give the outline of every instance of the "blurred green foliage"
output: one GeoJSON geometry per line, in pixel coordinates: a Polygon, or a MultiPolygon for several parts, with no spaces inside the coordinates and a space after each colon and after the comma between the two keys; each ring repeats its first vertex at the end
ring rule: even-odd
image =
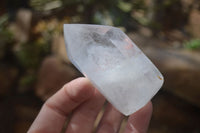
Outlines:
{"type": "Polygon", "coordinates": [[[6,24],[8,20],[8,16],[9,15],[5,14],[1,16],[0,17],[0,30],[1,28],[0,32],[2,29],[4,25],[5,27],[5,22],[6,24]]]}
{"type": "MultiPolygon", "coordinates": [[[[135,18],[131,15],[133,11],[142,10],[146,10],[146,6],[145,5],[144,0],[100,0],[102,1],[94,0],[42,0],[44,1],[36,0],[30,0],[30,3],[33,9],[38,11],[42,13],[44,11],[50,11],[54,9],[65,9],[70,12],[73,12],[81,18],[80,22],[109,25],[119,26],[123,26],[127,28],[135,27],[135,25],[133,25],[133,21],[135,21],[135,18]]],[[[143,22],[141,23],[147,23],[145,22],[141,21],[143,22]]]]}
{"type": "Polygon", "coordinates": [[[22,67],[27,68],[37,68],[44,56],[46,56],[49,52],[50,50],[49,46],[50,48],[49,44],[45,43],[35,42],[27,42],[29,43],[25,43],[21,44],[20,49],[16,51],[16,56],[22,67]]]}
{"type": "Polygon", "coordinates": [[[62,6],[62,1],[60,0],[30,0],[30,4],[35,10],[39,11],[43,11],[50,10],[58,8],[62,6]]]}
{"type": "Polygon", "coordinates": [[[5,15],[0,16],[0,44],[1,46],[5,44],[7,42],[13,41],[12,40],[12,36],[13,38],[12,34],[7,27],[8,23],[8,14],[3,14],[5,15]]]}
{"type": "Polygon", "coordinates": [[[33,86],[37,79],[36,73],[33,71],[29,71],[31,72],[28,72],[21,76],[19,80],[19,87],[20,85],[19,89],[22,91],[24,90],[22,89],[29,88],[31,86],[33,86]]]}
{"type": "Polygon", "coordinates": [[[120,1],[119,2],[117,6],[120,8],[118,9],[120,9],[124,12],[130,12],[132,9],[132,4],[128,2],[120,1]]]}
{"type": "Polygon", "coordinates": [[[189,49],[194,50],[200,49],[200,39],[193,39],[189,41],[184,43],[185,48],[189,49]]]}
{"type": "Polygon", "coordinates": [[[2,59],[5,55],[8,49],[11,47],[13,39],[13,35],[12,34],[7,27],[8,23],[8,14],[3,14],[5,15],[0,16],[0,59],[2,59]]]}
{"type": "Polygon", "coordinates": [[[25,89],[28,88],[28,89],[32,88],[37,78],[37,73],[38,69],[41,64],[42,60],[50,53],[50,46],[47,42],[38,40],[35,40],[37,41],[23,43],[19,44],[19,48],[16,50],[14,52],[15,57],[17,62],[18,62],[18,66],[21,71],[19,79],[19,91],[27,90],[25,89]]]}

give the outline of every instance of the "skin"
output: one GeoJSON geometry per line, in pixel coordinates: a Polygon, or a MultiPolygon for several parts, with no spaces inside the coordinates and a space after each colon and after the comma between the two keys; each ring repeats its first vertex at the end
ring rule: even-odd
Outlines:
{"type": "MultiPolygon", "coordinates": [[[[41,109],[41,110],[31,126],[28,133],[61,133],[63,127],[66,122],[66,120],[70,119],[67,126],[65,133],[92,133],[95,121],[98,114],[105,102],[105,98],[99,93],[97,89],[95,89],[87,78],[79,78],[72,81],[65,85],[56,93],[45,102],[41,109]]],[[[146,133],[147,131],[152,112],[152,105],[150,101],[148,104],[138,111],[133,114],[129,116],[127,124],[123,133],[146,133]]],[[[112,105],[108,104],[105,109],[105,111],[97,128],[96,133],[117,133],[119,129],[124,116],[113,107],[112,105]]]]}

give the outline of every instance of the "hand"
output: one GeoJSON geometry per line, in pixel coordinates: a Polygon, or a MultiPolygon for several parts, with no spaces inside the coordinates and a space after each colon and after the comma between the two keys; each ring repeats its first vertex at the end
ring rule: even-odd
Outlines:
{"type": "MultiPolygon", "coordinates": [[[[69,116],[73,111],[73,113],[67,126],[65,133],[92,133],[94,127],[94,123],[98,114],[102,107],[106,99],[93,87],[88,79],[84,78],[79,78],[74,80],[67,84],[55,94],[46,101],[37,117],[30,128],[28,133],[60,133],[62,130],[65,123],[69,116]]],[[[147,130],[151,116],[152,112],[152,105],[150,101],[148,104],[141,109],[135,113],[129,116],[127,124],[124,133],[145,133],[147,130]]],[[[113,107],[109,103],[106,108],[102,118],[97,128],[97,133],[117,133],[119,129],[124,116],[113,107]]]]}

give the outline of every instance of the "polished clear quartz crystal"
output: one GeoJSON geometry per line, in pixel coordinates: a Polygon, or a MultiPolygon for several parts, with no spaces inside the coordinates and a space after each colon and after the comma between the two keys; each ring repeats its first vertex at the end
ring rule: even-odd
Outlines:
{"type": "Polygon", "coordinates": [[[126,115],[129,115],[135,112],[144,106],[157,92],[161,87],[163,83],[163,77],[157,68],[153,64],[133,42],[129,38],[126,34],[119,29],[114,27],[109,26],[97,25],[73,24],[64,24],[64,36],[66,44],[67,52],[68,56],[71,61],[93,84],[105,97],[112,105],[122,113],[126,115]]]}

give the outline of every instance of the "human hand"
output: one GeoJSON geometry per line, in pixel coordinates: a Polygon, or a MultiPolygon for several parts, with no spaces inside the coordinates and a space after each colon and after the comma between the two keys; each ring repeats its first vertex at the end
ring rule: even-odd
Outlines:
{"type": "MultiPolygon", "coordinates": [[[[106,99],[98,92],[98,90],[93,87],[88,79],[84,78],[79,78],[74,80],[67,84],[55,94],[46,101],[38,115],[27,133],[59,133],[62,131],[63,127],[71,112],[73,112],[69,122],[66,129],[65,133],[92,133],[94,127],[94,123],[98,114],[102,107],[106,99]]],[[[147,130],[151,116],[152,112],[152,106],[151,102],[150,102],[141,109],[135,113],[129,116],[127,124],[123,133],[145,133],[147,130]]],[[[124,116],[119,112],[112,106],[108,104],[103,115],[101,120],[97,128],[96,133],[117,133],[119,129],[124,116]]]]}

